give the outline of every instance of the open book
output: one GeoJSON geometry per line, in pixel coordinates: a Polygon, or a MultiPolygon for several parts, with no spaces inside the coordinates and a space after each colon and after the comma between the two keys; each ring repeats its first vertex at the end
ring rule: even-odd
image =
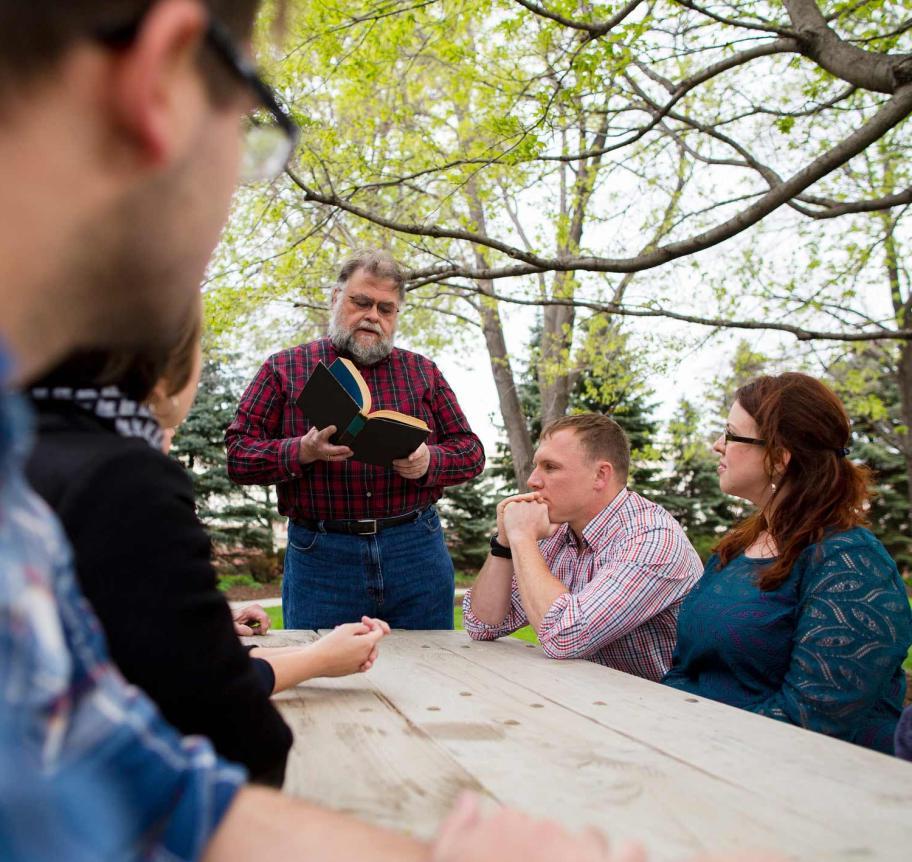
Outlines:
{"type": "Polygon", "coordinates": [[[393,460],[406,457],[429,437],[429,428],[423,420],[392,410],[379,410],[371,412],[371,396],[364,379],[350,360],[338,357],[329,368],[321,361],[315,369],[297,400],[298,405],[308,420],[320,430],[334,424],[337,430],[330,441],[337,445],[347,445],[354,451],[353,459],[388,468],[393,460]]]}

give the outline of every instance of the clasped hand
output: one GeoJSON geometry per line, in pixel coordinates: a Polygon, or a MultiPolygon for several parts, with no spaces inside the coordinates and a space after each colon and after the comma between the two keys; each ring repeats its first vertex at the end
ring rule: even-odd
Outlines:
{"type": "Polygon", "coordinates": [[[390,632],[390,627],[385,621],[364,616],[360,623],[349,623],[340,625],[307,648],[319,660],[317,676],[330,677],[342,676],[358,672],[365,672],[372,667],[379,654],[379,641],[390,632]]]}
{"type": "Polygon", "coordinates": [[[552,524],[549,518],[548,507],[537,492],[533,492],[506,498],[499,503],[496,510],[498,540],[502,545],[509,546],[513,538],[528,537],[539,541],[552,535],[558,525],[552,524]]]}

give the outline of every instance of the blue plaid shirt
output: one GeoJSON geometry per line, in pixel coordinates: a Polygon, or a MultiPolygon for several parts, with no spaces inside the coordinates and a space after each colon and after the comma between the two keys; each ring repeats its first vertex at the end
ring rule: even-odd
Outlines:
{"type": "MultiPolygon", "coordinates": [[[[88,860],[186,860],[198,858],[245,778],[245,771],[220,759],[206,738],[181,736],[164,721],[151,701],[139,690],[127,684],[109,660],[102,630],[76,583],[68,544],[50,509],[25,485],[22,468],[29,441],[27,410],[18,398],[0,391],[0,859],[65,862],[88,860]]],[[[3,356],[0,352],[0,384],[5,377],[3,356]]]]}

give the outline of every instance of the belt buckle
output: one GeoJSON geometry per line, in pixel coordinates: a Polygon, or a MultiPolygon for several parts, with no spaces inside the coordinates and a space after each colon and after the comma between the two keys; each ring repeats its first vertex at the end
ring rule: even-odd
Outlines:
{"type": "Polygon", "coordinates": [[[357,519],[355,523],[359,525],[357,535],[368,536],[378,534],[377,519],[357,519]],[[366,530],[361,530],[360,525],[372,525],[372,529],[366,530]]]}

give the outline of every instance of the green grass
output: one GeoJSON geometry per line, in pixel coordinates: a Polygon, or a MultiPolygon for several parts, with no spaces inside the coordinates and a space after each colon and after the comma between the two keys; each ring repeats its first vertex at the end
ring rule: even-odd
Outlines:
{"type": "Polygon", "coordinates": [[[218,589],[224,592],[233,587],[239,586],[246,587],[254,587],[258,585],[256,581],[250,574],[232,574],[230,575],[221,575],[218,579],[217,583],[218,589]]]}
{"type": "Polygon", "coordinates": [[[283,623],[282,606],[276,606],[274,607],[270,607],[264,608],[270,619],[271,629],[283,629],[283,623]]]}
{"type": "MultiPolygon", "coordinates": [[[[272,630],[278,630],[283,628],[282,608],[279,606],[275,607],[269,607],[265,609],[270,618],[272,630]]],[[[538,640],[534,630],[530,626],[526,626],[513,634],[513,636],[531,643],[537,644],[538,640]]],[[[463,614],[461,606],[454,608],[454,623],[456,629],[463,629],[463,614]]]]}

